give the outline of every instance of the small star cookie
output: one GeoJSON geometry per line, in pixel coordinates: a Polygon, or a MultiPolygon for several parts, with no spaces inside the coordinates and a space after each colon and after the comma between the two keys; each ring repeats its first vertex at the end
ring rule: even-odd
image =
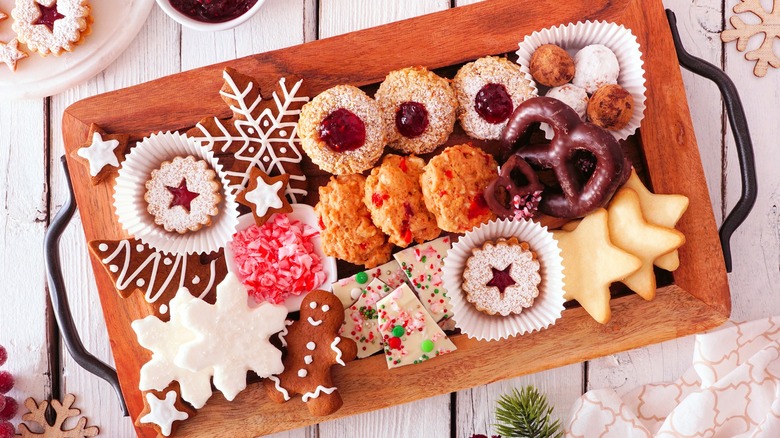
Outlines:
{"type": "Polygon", "coordinates": [[[64,51],[72,51],[90,31],[92,20],[90,7],[87,0],[16,0],[15,8],[11,12],[14,22],[11,28],[18,34],[18,39],[32,50],[43,56],[50,54],[59,55],[64,51]]]}
{"type": "Polygon", "coordinates": [[[29,55],[18,48],[19,41],[16,37],[7,43],[0,41],[0,62],[4,62],[12,72],[16,70],[17,61],[25,58],[29,55]]]}
{"type": "Polygon", "coordinates": [[[608,322],[611,316],[609,287],[611,283],[622,280],[637,271],[642,265],[641,260],[616,246],[610,240],[608,224],[608,212],[604,209],[598,209],[585,217],[573,231],[554,231],[553,236],[558,242],[563,260],[564,274],[564,291],[566,300],[577,300],[588,313],[598,322],[604,324],[608,322]]]}
{"type": "Polygon", "coordinates": [[[195,410],[187,406],[181,399],[177,391],[178,386],[175,382],[172,386],[163,391],[153,391],[144,393],[144,409],[139,415],[135,425],[142,426],[151,426],[161,436],[167,437],[173,435],[177,426],[175,423],[184,421],[196,414],[195,410]]]}
{"type": "Polygon", "coordinates": [[[108,134],[96,124],[91,124],[87,140],[82,146],[73,153],[73,157],[84,163],[88,168],[92,184],[97,185],[104,181],[116,170],[121,167],[121,162],[128,148],[129,140],[130,135],[118,134],[108,134]]]}
{"type": "Polygon", "coordinates": [[[288,213],[293,210],[285,195],[290,175],[284,174],[274,177],[269,176],[258,168],[253,168],[250,173],[250,178],[246,189],[239,193],[236,198],[237,202],[250,208],[254,217],[257,226],[262,226],[274,213],[288,213]]]}
{"type": "Polygon", "coordinates": [[[0,11],[0,21],[1,21],[5,20],[8,16],[4,12],[0,11]]]}
{"type": "Polygon", "coordinates": [[[684,235],[675,229],[657,226],[645,221],[637,192],[627,187],[619,190],[612,200],[608,208],[608,218],[610,238],[616,246],[638,257],[643,264],[638,271],[625,278],[622,282],[639,295],[646,300],[651,300],[655,297],[656,283],[652,262],[662,255],[675,250],[681,246],[686,241],[684,235]]]}
{"type": "MultiPolygon", "coordinates": [[[[689,200],[686,196],[677,194],[654,194],[647,189],[641,181],[634,169],[631,175],[623,187],[632,189],[637,193],[644,218],[646,219],[648,223],[668,228],[674,228],[681,217],[687,209],[689,204],[689,200]]],[[[659,257],[653,263],[660,268],[669,271],[675,271],[679,266],[680,262],[677,250],[675,250],[659,257]]]]}

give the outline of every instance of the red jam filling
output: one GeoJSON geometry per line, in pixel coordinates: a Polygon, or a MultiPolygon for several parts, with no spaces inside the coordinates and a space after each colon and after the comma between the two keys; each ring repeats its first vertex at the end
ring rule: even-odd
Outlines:
{"type": "Polygon", "coordinates": [[[326,143],[329,148],[336,152],[343,152],[358,149],[365,143],[366,133],[364,122],[357,116],[349,110],[341,108],[334,111],[327,116],[321,123],[319,127],[319,135],[321,140],[326,143]]]}
{"type": "Polygon", "coordinates": [[[417,102],[409,101],[401,104],[396,112],[395,119],[396,128],[404,137],[413,138],[420,136],[425,131],[429,124],[428,116],[428,112],[423,104],[417,102]]]}
{"type": "Polygon", "coordinates": [[[167,190],[174,196],[169,206],[170,209],[176,206],[182,206],[189,214],[191,207],[191,202],[200,195],[198,193],[189,191],[187,188],[186,179],[182,179],[178,187],[172,187],[166,186],[167,190]]]}
{"type": "Polygon", "coordinates": [[[60,19],[65,18],[65,16],[59,13],[57,9],[57,4],[55,0],[50,6],[46,6],[36,2],[36,4],[40,11],[40,16],[31,24],[36,25],[44,25],[49,28],[52,33],[53,31],[54,22],[60,19]]]}
{"type": "Polygon", "coordinates": [[[475,97],[475,110],[483,119],[492,124],[498,124],[507,120],[513,112],[513,105],[512,100],[504,85],[495,83],[489,83],[482,87],[475,97]]]}
{"type": "Polygon", "coordinates": [[[170,4],[177,10],[187,16],[198,21],[210,23],[218,23],[232,20],[244,14],[256,4],[257,0],[169,0],[170,4]]]}
{"type": "Polygon", "coordinates": [[[492,287],[497,287],[502,295],[506,288],[515,285],[516,283],[509,273],[513,264],[509,264],[505,269],[501,270],[491,267],[492,272],[493,276],[491,280],[485,286],[492,287]]]}

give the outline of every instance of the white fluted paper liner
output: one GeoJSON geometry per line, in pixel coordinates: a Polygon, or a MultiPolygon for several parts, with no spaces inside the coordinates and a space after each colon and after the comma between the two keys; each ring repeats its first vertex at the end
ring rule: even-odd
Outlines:
{"type": "Polygon", "coordinates": [[[444,284],[451,302],[456,327],[469,336],[481,340],[498,340],[544,329],[555,323],[564,309],[563,270],[561,251],[551,233],[544,227],[533,221],[508,219],[493,221],[482,225],[465,234],[452,247],[445,258],[443,270],[444,284]],[[491,315],[481,312],[466,300],[465,293],[461,288],[463,271],[474,248],[481,248],[486,241],[515,237],[528,243],[532,251],[536,252],[540,265],[541,281],[539,285],[539,294],[531,307],[525,309],[520,313],[507,316],[491,315]]]}
{"type": "MultiPolygon", "coordinates": [[[[579,50],[586,46],[593,44],[602,44],[614,52],[618,60],[620,68],[618,79],[618,84],[627,90],[632,96],[634,100],[634,110],[631,120],[622,130],[608,131],[618,140],[623,140],[635,132],[640,126],[645,110],[646,90],[641,49],[636,37],[630,30],[621,25],[600,21],[594,22],[586,21],[574,24],[562,25],[537,31],[526,37],[519,43],[518,60],[522,70],[532,79],[529,68],[531,56],[538,47],[545,44],[554,44],[563,48],[573,56],[579,50]]],[[[552,138],[553,130],[545,123],[542,127],[548,139],[552,138]]],[[[532,81],[533,87],[537,85],[532,81]]]]}
{"type": "Polygon", "coordinates": [[[158,251],[175,255],[212,252],[223,248],[233,238],[238,222],[238,208],[233,191],[228,189],[229,183],[220,165],[213,153],[202,148],[186,135],[175,132],[160,132],[145,138],[135,146],[127,156],[118,174],[114,192],[114,208],[118,221],[126,232],[158,251]],[[149,180],[152,170],[159,168],[162,162],[171,160],[178,156],[184,157],[190,156],[207,161],[216,173],[222,187],[220,193],[222,200],[218,206],[218,215],[212,218],[212,224],[197,231],[181,234],[166,231],[162,226],[155,224],[153,216],[147,211],[147,203],[144,199],[145,183],[149,180]]]}

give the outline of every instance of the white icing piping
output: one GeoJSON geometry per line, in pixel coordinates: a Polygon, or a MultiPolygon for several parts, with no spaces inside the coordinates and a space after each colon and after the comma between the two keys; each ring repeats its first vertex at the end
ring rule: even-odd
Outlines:
{"type": "Polygon", "coordinates": [[[307,393],[302,396],[302,401],[305,402],[312,398],[318,398],[321,393],[331,394],[338,389],[335,387],[327,388],[320,385],[315,390],[315,392],[311,392],[307,393]]]}
{"type": "Polygon", "coordinates": [[[289,401],[291,399],[287,390],[280,386],[280,380],[275,376],[271,376],[267,378],[273,382],[274,382],[275,389],[283,395],[285,401],[289,401]]]}
{"type": "Polygon", "coordinates": [[[314,327],[321,325],[323,322],[323,320],[315,320],[311,317],[308,317],[307,321],[313,326],[316,326],[314,327]]]}
{"type": "Polygon", "coordinates": [[[215,280],[216,272],[216,258],[210,264],[210,272],[209,281],[206,287],[199,297],[201,300],[210,292],[215,280]]]}
{"type": "Polygon", "coordinates": [[[342,359],[342,352],[337,346],[342,338],[338,337],[338,335],[330,345],[330,347],[336,354],[336,362],[343,366],[346,366],[345,362],[342,359]]]}
{"type": "Polygon", "coordinates": [[[288,328],[289,326],[293,324],[293,321],[285,320],[285,326],[278,336],[282,346],[286,348],[288,344],[285,338],[285,336],[289,333],[288,328]]]}

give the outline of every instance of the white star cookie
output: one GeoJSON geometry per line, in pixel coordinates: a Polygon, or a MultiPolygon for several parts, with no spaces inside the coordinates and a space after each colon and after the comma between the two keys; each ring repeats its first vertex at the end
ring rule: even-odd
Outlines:
{"type": "Polygon", "coordinates": [[[253,168],[250,173],[250,179],[246,189],[241,192],[237,195],[237,202],[250,208],[254,217],[256,225],[261,226],[273,215],[277,213],[290,213],[292,209],[285,195],[290,176],[288,174],[284,174],[274,177],[269,176],[258,168],[253,168]]]}
{"type": "Polygon", "coordinates": [[[91,124],[87,138],[85,143],[72,154],[73,157],[87,166],[92,184],[96,185],[102,182],[117,169],[121,166],[121,162],[127,149],[129,140],[129,135],[119,134],[109,134],[105,131],[95,124],[91,124]]]}
{"type": "Polygon", "coordinates": [[[190,416],[185,412],[179,411],[175,405],[178,394],[172,390],[167,392],[164,399],[158,399],[153,393],[148,393],[144,396],[149,407],[149,413],[143,416],[139,419],[139,423],[146,424],[154,424],[158,426],[162,435],[166,437],[171,435],[174,422],[186,420],[190,416]]]}
{"type": "Polygon", "coordinates": [[[192,296],[187,288],[181,288],[169,303],[170,321],[166,323],[155,316],[148,316],[140,320],[133,321],[131,325],[137,336],[140,345],[153,352],[152,359],[141,367],[139,387],[142,391],[151,390],[163,391],[172,381],[178,381],[181,389],[182,398],[198,409],[203,407],[212,394],[210,379],[212,372],[211,368],[205,367],[192,371],[178,366],[174,363],[174,359],[180,348],[184,343],[195,339],[195,334],[183,325],[181,319],[181,313],[183,309],[193,302],[201,300],[192,296]]]}
{"type": "Polygon", "coordinates": [[[16,70],[17,61],[25,58],[29,55],[18,48],[19,41],[15,38],[7,43],[0,42],[0,62],[4,62],[12,72],[16,70]]]}
{"type": "Polygon", "coordinates": [[[182,310],[182,322],[196,334],[195,338],[182,346],[174,362],[179,366],[193,370],[213,369],[213,385],[222,392],[228,401],[232,401],[238,393],[246,388],[246,376],[248,371],[253,371],[262,378],[281,373],[284,369],[281,352],[269,342],[269,337],[285,329],[286,307],[265,302],[254,308],[250,307],[248,303],[249,298],[245,287],[233,273],[229,273],[217,287],[217,295],[216,304],[212,305],[200,300],[193,301],[182,310]]]}

